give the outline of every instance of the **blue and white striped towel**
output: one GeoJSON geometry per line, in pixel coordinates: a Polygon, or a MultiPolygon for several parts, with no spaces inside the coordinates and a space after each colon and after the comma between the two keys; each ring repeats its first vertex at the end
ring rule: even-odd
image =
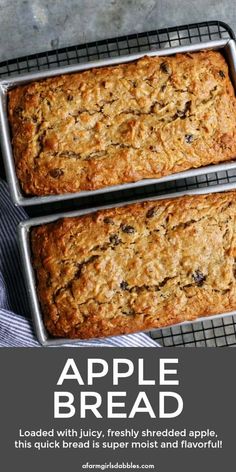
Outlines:
{"type": "MultiPolygon", "coordinates": [[[[6,183],[0,179],[0,347],[38,347],[39,344],[35,338],[30,317],[30,312],[21,269],[21,264],[16,237],[16,227],[19,222],[27,218],[27,215],[23,209],[14,207],[10,199],[6,183]]],[[[77,346],[114,347],[137,347],[141,346],[146,347],[156,347],[159,345],[147,335],[143,333],[138,334],[115,337],[100,340],[86,341],[78,341],[77,346]]]]}

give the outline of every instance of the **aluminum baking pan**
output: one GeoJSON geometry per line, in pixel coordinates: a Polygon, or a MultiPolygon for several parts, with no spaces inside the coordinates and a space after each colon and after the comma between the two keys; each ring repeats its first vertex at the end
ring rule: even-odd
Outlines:
{"type": "Polygon", "coordinates": [[[196,176],[212,172],[224,171],[236,168],[236,161],[219,164],[215,164],[204,167],[173,174],[157,179],[145,179],[137,182],[106,187],[95,191],[86,191],[56,195],[28,197],[22,193],[16,173],[11,143],[11,139],[7,113],[7,91],[16,86],[28,83],[33,81],[63,74],[76,72],[90,69],[96,67],[100,67],[118,64],[132,61],[144,56],[164,56],[178,53],[182,53],[210,49],[221,49],[226,57],[229,67],[231,79],[236,91],[236,48],[234,40],[222,39],[218,40],[165,49],[154,50],[120,57],[110,58],[104,60],[47,70],[49,71],[36,72],[7,79],[0,81],[0,137],[3,157],[12,200],[17,205],[34,205],[52,202],[56,202],[69,199],[88,196],[138,187],[143,186],[152,185],[157,183],[196,176]]]}
{"type": "MultiPolygon", "coordinates": [[[[169,198],[176,198],[185,195],[193,195],[208,194],[227,191],[235,189],[235,184],[222,184],[222,185],[200,188],[182,192],[176,192],[168,195],[132,200],[132,202],[124,202],[114,205],[108,205],[94,208],[62,213],[34,218],[21,222],[18,226],[18,236],[21,255],[27,291],[29,298],[33,321],[36,335],[40,343],[45,346],[59,346],[65,344],[75,344],[78,340],[71,340],[60,338],[51,338],[45,328],[39,301],[37,296],[35,271],[34,271],[31,260],[30,233],[31,228],[40,225],[50,223],[64,217],[71,217],[94,213],[96,211],[103,209],[114,208],[138,202],[161,200],[169,198]]],[[[181,325],[188,324],[198,321],[220,318],[236,314],[236,311],[196,319],[195,321],[180,323],[181,325]]]]}

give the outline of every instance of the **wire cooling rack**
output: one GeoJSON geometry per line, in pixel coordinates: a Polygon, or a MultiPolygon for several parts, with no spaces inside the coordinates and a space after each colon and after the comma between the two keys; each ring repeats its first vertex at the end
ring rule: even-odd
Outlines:
{"type": "MultiPolygon", "coordinates": [[[[156,30],[114,38],[40,53],[6,61],[0,63],[0,77],[4,78],[38,70],[45,70],[59,66],[65,66],[77,63],[82,63],[110,57],[121,56],[137,52],[143,52],[158,48],[162,49],[219,39],[235,39],[234,33],[228,25],[220,21],[210,21],[156,30]]],[[[208,187],[212,185],[219,185],[231,182],[236,182],[236,170],[215,173],[154,185],[150,187],[143,187],[92,197],[87,197],[79,201],[73,200],[47,205],[39,208],[27,209],[28,213],[32,216],[76,208],[89,207],[149,196],[187,190],[202,187],[208,187]]],[[[231,346],[236,345],[236,316],[229,316],[225,318],[212,320],[153,331],[150,336],[164,346],[231,346]]],[[[2,164],[0,159],[0,173],[3,173],[2,164]]]]}

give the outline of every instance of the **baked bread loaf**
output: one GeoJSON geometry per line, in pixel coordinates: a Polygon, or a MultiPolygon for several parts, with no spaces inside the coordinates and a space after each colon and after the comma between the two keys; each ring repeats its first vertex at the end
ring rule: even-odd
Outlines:
{"type": "Polygon", "coordinates": [[[191,168],[195,168],[236,158],[236,102],[234,90],[229,77],[227,63],[219,51],[206,51],[162,57],[145,57],[135,62],[110,67],[93,69],[80,73],[60,76],[18,87],[9,91],[9,119],[11,127],[13,149],[18,178],[26,195],[47,195],[98,189],[108,186],[152,178],[157,178],[191,168]]]}
{"type": "Polygon", "coordinates": [[[33,228],[31,236],[33,264],[37,275],[37,289],[47,330],[53,336],[73,338],[90,338],[122,334],[162,327],[203,316],[230,311],[236,309],[236,192],[197,196],[188,196],[175,199],[147,202],[101,211],[85,216],[61,219],[56,222],[33,228]]]}

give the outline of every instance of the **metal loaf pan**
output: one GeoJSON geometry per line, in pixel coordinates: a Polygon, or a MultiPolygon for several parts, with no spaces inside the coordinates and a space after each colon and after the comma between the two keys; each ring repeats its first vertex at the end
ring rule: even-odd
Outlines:
{"type": "MultiPolygon", "coordinates": [[[[30,233],[31,228],[36,226],[53,222],[61,218],[79,216],[93,213],[102,209],[114,208],[139,202],[161,200],[169,198],[173,199],[185,195],[195,195],[217,193],[228,191],[235,189],[235,183],[195,189],[182,192],[178,192],[162,196],[139,199],[114,205],[110,205],[70,212],[64,212],[59,214],[34,218],[20,223],[18,226],[18,234],[19,244],[22,260],[26,286],[29,298],[33,321],[36,335],[40,343],[45,346],[59,346],[65,344],[75,344],[80,340],[78,339],[73,340],[61,338],[54,338],[50,337],[44,326],[42,313],[37,295],[36,284],[37,284],[35,272],[32,265],[31,258],[30,233]]],[[[192,324],[193,322],[219,318],[235,315],[236,311],[204,317],[188,322],[179,323],[174,326],[181,325],[192,324]]],[[[158,329],[156,327],[153,331],[158,329]]]]}
{"type": "Polygon", "coordinates": [[[7,91],[16,86],[25,84],[34,81],[64,74],[87,70],[93,68],[114,65],[133,61],[145,55],[150,56],[163,56],[209,49],[221,49],[228,62],[232,82],[236,91],[236,48],[234,40],[221,39],[207,42],[202,42],[185,46],[181,46],[165,49],[149,51],[120,57],[110,58],[103,60],[53,69],[47,71],[37,72],[7,79],[0,81],[0,137],[3,157],[8,181],[13,202],[17,205],[34,205],[52,202],[56,202],[69,199],[116,191],[155,184],[157,183],[191,177],[212,172],[224,171],[236,168],[236,161],[219,164],[215,164],[203,167],[169,175],[158,179],[145,179],[137,182],[106,187],[95,191],[87,191],[39,197],[28,197],[23,194],[17,177],[11,143],[11,136],[8,122],[7,107],[7,91]]]}

